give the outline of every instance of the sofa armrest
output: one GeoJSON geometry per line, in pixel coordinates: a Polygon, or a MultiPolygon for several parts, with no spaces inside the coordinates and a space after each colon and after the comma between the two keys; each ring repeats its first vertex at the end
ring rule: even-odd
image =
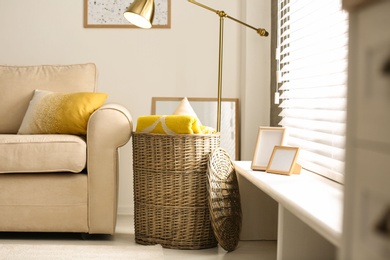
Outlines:
{"type": "Polygon", "coordinates": [[[88,123],[87,132],[87,161],[88,181],[89,233],[102,234],[113,234],[115,231],[117,212],[118,186],[118,160],[118,148],[124,145],[130,140],[133,128],[133,124],[131,116],[128,110],[123,106],[116,104],[105,104],[91,115],[88,123]]]}

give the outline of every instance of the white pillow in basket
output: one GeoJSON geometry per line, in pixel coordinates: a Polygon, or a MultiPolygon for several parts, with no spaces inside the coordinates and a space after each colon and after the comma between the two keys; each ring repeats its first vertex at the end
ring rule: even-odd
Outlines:
{"type": "Polygon", "coordinates": [[[200,126],[202,126],[202,124],[192,107],[189,102],[187,98],[188,97],[184,97],[177,108],[176,109],[173,113],[173,115],[188,115],[192,116],[196,118],[200,126]]]}

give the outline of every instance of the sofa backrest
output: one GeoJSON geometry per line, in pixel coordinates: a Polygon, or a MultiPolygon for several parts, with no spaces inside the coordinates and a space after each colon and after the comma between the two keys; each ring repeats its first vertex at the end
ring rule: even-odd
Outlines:
{"type": "Polygon", "coordinates": [[[64,65],[19,66],[0,66],[0,134],[14,134],[18,131],[28,107],[29,103],[32,98],[35,89],[49,90],[55,92],[95,92],[97,84],[97,72],[95,64],[88,63],[86,64],[64,65]]]}

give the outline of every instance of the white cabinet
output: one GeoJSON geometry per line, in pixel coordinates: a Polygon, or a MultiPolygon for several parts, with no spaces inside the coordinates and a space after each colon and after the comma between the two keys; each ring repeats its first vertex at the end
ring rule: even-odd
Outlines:
{"type": "Polygon", "coordinates": [[[347,149],[345,188],[343,243],[339,259],[390,259],[390,74],[389,70],[390,62],[390,0],[383,1],[368,1],[372,3],[352,9],[350,13],[349,68],[348,96],[347,149]]]}

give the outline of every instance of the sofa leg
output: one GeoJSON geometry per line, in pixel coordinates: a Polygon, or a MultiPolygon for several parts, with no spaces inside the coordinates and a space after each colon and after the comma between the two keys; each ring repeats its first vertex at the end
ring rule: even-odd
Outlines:
{"type": "Polygon", "coordinates": [[[107,234],[93,234],[85,233],[81,233],[80,236],[81,240],[111,240],[113,239],[113,235],[107,234]]]}
{"type": "Polygon", "coordinates": [[[80,236],[81,239],[84,240],[90,240],[91,235],[87,233],[81,233],[80,236]]]}

